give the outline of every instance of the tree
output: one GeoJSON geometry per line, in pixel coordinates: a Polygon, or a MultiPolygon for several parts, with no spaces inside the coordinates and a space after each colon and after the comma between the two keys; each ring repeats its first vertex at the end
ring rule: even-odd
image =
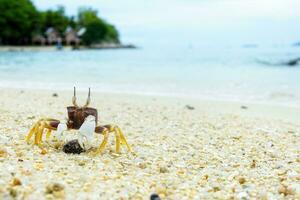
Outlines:
{"type": "Polygon", "coordinates": [[[30,0],[0,0],[0,41],[4,44],[21,44],[28,43],[31,39],[33,33],[37,28],[38,24],[38,12],[30,0]]]}
{"type": "Polygon", "coordinates": [[[71,22],[72,19],[68,18],[65,14],[65,10],[64,7],[60,6],[56,9],[58,10],[48,10],[44,12],[41,12],[40,16],[41,18],[41,25],[42,29],[41,31],[43,32],[47,30],[47,28],[52,27],[61,34],[63,34],[67,27],[71,22]]]}
{"type": "Polygon", "coordinates": [[[55,10],[49,10],[42,12],[38,12],[37,10],[30,0],[0,0],[0,44],[19,45],[30,44],[33,36],[37,34],[43,35],[48,28],[52,27],[62,36],[63,36],[68,26],[72,27],[75,31],[82,27],[86,30],[81,37],[84,44],[89,45],[96,43],[109,42],[119,43],[119,34],[115,27],[104,20],[98,17],[96,10],[83,8],[79,10],[77,21],[74,17],[66,16],[64,7],[60,6],[55,10]]]}
{"type": "Polygon", "coordinates": [[[86,32],[82,35],[82,40],[84,44],[89,45],[97,43],[110,42],[119,43],[119,36],[118,32],[115,27],[111,25],[104,20],[98,17],[97,12],[96,10],[81,8],[80,10],[79,8],[78,18],[78,22],[79,26],[84,27],[86,28],[86,32]]]}

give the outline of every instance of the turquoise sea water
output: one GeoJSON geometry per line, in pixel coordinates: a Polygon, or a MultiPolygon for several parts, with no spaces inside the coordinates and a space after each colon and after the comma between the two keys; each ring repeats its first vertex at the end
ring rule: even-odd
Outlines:
{"type": "Polygon", "coordinates": [[[300,106],[300,67],[289,67],[277,64],[300,56],[300,48],[289,45],[274,46],[270,45],[260,46],[246,45],[216,46],[188,44],[182,45],[157,45],[143,46],[134,50],[100,50],[44,52],[0,52],[0,86],[5,87],[30,88],[50,88],[56,90],[71,89],[75,85],[82,90],[90,87],[94,90],[108,92],[164,95],[169,96],[185,96],[196,98],[243,101],[263,102],[294,106],[300,106]],[[263,65],[260,61],[268,62],[275,65],[263,65]]]}
{"type": "Polygon", "coordinates": [[[109,92],[148,94],[175,96],[186,96],[194,98],[241,101],[249,101],[296,106],[300,106],[300,67],[289,67],[280,65],[281,62],[300,57],[300,48],[292,45],[300,41],[299,10],[300,2],[291,0],[265,1],[256,0],[238,1],[214,0],[204,1],[192,0],[169,0],[161,1],[157,0],[145,1],[132,0],[120,1],[103,1],[93,0],[84,2],[79,0],[60,0],[46,1],[34,0],[35,5],[40,9],[44,10],[61,5],[65,6],[67,15],[76,15],[78,8],[82,6],[91,7],[99,11],[99,15],[115,25],[120,32],[121,40],[125,43],[132,43],[140,47],[135,50],[76,51],[70,52],[65,51],[51,52],[0,52],[0,86],[7,87],[30,88],[50,88],[56,90],[72,89],[75,84],[80,89],[86,91],[88,86],[95,90],[109,92]],[[269,66],[261,62],[271,63],[269,66]]]}

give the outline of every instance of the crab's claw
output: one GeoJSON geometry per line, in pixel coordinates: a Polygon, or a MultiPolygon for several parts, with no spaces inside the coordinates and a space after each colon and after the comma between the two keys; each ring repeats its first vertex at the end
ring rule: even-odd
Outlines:
{"type": "Polygon", "coordinates": [[[79,134],[78,141],[81,147],[85,149],[89,144],[89,143],[93,138],[94,130],[95,132],[96,122],[95,117],[91,115],[90,115],[88,116],[87,116],[84,122],[81,126],[79,130],[79,134]]]}
{"type": "Polygon", "coordinates": [[[66,123],[59,123],[57,127],[57,131],[56,129],[57,135],[58,137],[62,138],[64,132],[68,129],[66,123]]]}

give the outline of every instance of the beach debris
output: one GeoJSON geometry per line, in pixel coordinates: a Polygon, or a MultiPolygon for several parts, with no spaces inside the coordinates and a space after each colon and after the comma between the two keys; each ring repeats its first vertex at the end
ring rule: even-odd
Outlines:
{"type": "MultiPolygon", "coordinates": [[[[131,148],[127,142],[123,133],[120,128],[116,125],[111,125],[97,126],[98,118],[98,112],[96,108],[88,107],[90,103],[91,99],[90,94],[90,88],[88,93],[88,97],[84,106],[78,106],[76,99],[76,89],[74,86],[74,94],[72,100],[73,106],[67,106],[68,118],[66,123],[61,122],[60,120],[49,118],[43,118],[37,121],[33,126],[26,137],[26,140],[29,144],[31,139],[34,135],[34,145],[41,145],[44,131],[46,131],[46,140],[51,136],[52,131],[57,131],[58,134],[61,135],[68,130],[79,130],[79,136],[77,142],[82,149],[86,149],[86,146],[88,146],[90,140],[92,140],[94,132],[95,133],[104,135],[104,139],[96,151],[98,153],[103,152],[108,142],[108,137],[110,133],[114,133],[116,140],[116,153],[121,153],[120,148],[123,144],[128,150],[128,151],[132,152],[131,148]]],[[[77,147],[75,141],[73,141],[63,148],[65,152],[78,152],[83,151],[77,147]]]]}
{"type": "Polygon", "coordinates": [[[66,153],[71,154],[69,153],[74,154],[79,154],[85,151],[81,146],[78,141],[79,140],[76,139],[72,140],[66,143],[63,147],[63,151],[66,153]]]}
{"type": "Polygon", "coordinates": [[[58,97],[58,94],[57,93],[53,93],[52,96],[53,97],[58,97]]]}
{"type": "Polygon", "coordinates": [[[161,200],[161,199],[158,194],[154,193],[152,195],[151,193],[150,200],[161,200]]]}
{"type": "Polygon", "coordinates": [[[185,108],[189,110],[194,110],[195,108],[195,107],[188,105],[186,105],[185,108]]]}

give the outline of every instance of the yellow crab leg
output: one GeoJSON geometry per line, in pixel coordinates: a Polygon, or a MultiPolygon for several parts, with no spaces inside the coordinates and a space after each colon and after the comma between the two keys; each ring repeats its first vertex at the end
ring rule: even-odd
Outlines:
{"type": "Polygon", "coordinates": [[[115,129],[114,132],[115,132],[116,140],[116,153],[120,153],[120,148],[121,142],[120,144],[121,140],[120,135],[117,129],[115,129]]]}
{"type": "Polygon", "coordinates": [[[118,133],[119,131],[120,137],[122,144],[125,144],[127,148],[130,152],[132,152],[131,148],[126,139],[123,133],[119,127],[117,127],[117,129],[118,133]]]}
{"type": "Polygon", "coordinates": [[[40,144],[42,138],[42,134],[44,129],[44,127],[42,124],[38,129],[37,134],[36,132],[35,143],[36,145],[40,144]]]}
{"type": "Polygon", "coordinates": [[[26,142],[29,142],[31,138],[36,131],[36,129],[38,125],[38,123],[36,123],[31,129],[26,138],[26,142]]]}
{"type": "Polygon", "coordinates": [[[46,140],[49,140],[51,133],[52,132],[51,129],[48,129],[46,135],[46,140]]]}
{"type": "Polygon", "coordinates": [[[110,132],[106,131],[104,133],[104,138],[101,144],[97,150],[96,154],[97,153],[101,153],[104,149],[108,141],[108,137],[109,133],[110,132]]]}

